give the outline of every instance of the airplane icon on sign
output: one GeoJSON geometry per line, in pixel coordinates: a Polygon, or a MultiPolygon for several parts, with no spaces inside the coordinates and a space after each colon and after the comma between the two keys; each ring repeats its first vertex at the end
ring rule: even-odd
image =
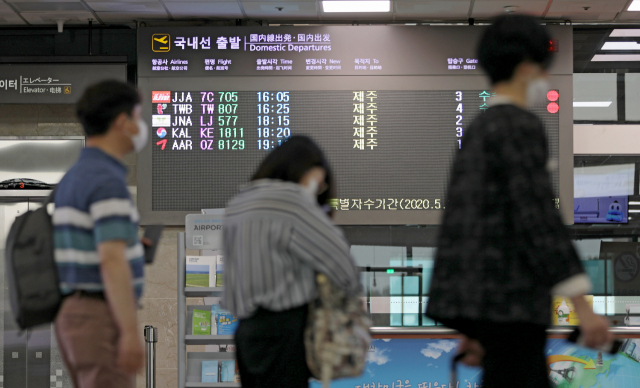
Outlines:
{"type": "Polygon", "coordinates": [[[157,52],[166,52],[170,51],[170,35],[168,34],[153,34],[152,37],[152,51],[157,52]]]}

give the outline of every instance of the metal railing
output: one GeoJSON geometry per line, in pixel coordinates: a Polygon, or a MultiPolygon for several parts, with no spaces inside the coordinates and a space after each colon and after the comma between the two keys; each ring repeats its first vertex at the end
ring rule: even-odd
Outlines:
{"type": "MultiPolygon", "coordinates": [[[[460,332],[443,326],[433,326],[429,327],[371,327],[371,334],[376,336],[383,335],[456,335],[460,332]]],[[[615,336],[634,335],[640,335],[640,326],[632,326],[630,327],[613,327],[609,329],[615,336]]],[[[569,335],[574,329],[574,327],[552,327],[547,329],[547,335],[569,335]]]]}
{"type": "Polygon", "coordinates": [[[157,328],[147,325],[144,329],[144,334],[146,346],[146,388],[156,388],[156,345],[158,338],[157,328]]]}

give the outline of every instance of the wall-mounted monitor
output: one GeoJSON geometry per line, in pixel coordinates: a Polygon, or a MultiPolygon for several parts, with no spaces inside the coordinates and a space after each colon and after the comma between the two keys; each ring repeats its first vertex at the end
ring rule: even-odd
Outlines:
{"type": "Polygon", "coordinates": [[[609,196],[607,197],[587,197],[574,199],[574,223],[616,224],[628,223],[628,209],[629,203],[628,196],[609,196]]]}
{"type": "MultiPolygon", "coordinates": [[[[355,27],[222,27],[144,28],[138,31],[138,84],[144,95],[144,115],[152,127],[151,142],[138,159],[138,197],[147,199],[138,203],[143,223],[184,224],[184,215],[209,208],[223,208],[251,176],[262,159],[288,137],[298,134],[310,135],[324,148],[337,179],[337,197],[333,202],[336,222],[343,224],[438,224],[444,208],[450,163],[464,143],[465,132],[474,118],[483,113],[492,94],[478,63],[474,49],[484,27],[371,26],[355,27]]],[[[553,34],[562,44],[551,72],[552,89],[547,103],[534,109],[546,125],[551,160],[560,168],[552,173],[554,195],[570,224],[573,209],[563,204],[572,202],[572,28],[552,27],[553,34]]]]}

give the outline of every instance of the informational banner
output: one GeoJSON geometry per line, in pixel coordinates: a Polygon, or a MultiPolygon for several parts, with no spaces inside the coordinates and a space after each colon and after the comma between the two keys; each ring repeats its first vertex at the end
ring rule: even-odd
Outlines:
{"type": "Polygon", "coordinates": [[[28,65],[20,64],[2,64],[0,68],[0,104],[73,104],[77,102],[86,88],[90,85],[105,79],[113,79],[127,82],[126,64],[32,64],[28,65]]]}
{"type": "MultiPolygon", "coordinates": [[[[476,54],[476,44],[485,27],[373,26],[331,26],[291,27],[192,27],[170,28],[162,27],[144,28],[138,29],[138,76],[143,77],[170,77],[201,76],[212,77],[246,75],[268,76],[307,75],[366,75],[370,76],[391,75],[482,75],[476,54]]],[[[564,27],[550,27],[561,50],[557,52],[558,59],[551,70],[551,74],[572,74],[571,30],[564,27]]]]}
{"type": "MultiPolygon", "coordinates": [[[[484,27],[369,26],[257,27],[155,27],[138,29],[138,85],[144,95],[143,114],[152,129],[151,143],[138,158],[138,189],[141,196],[152,199],[140,205],[141,223],[183,223],[185,213],[207,208],[221,208],[248,183],[261,161],[275,148],[295,135],[309,136],[317,142],[331,164],[336,191],[330,205],[335,212],[335,223],[346,225],[438,224],[447,206],[445,202],[451,163],[465,142],[465,135],[473,120],[489,108],[493,92],[478,63],[475,47],[484,27]]],[[[572,108],[565,105],[572,97],[572,28],[557,26],[551,28],[559,48],[557,52],[546,102],[533,109],[546,127],[550,163],[559,168],[551,172],[554,197],[548,199],[571,216],[573,155],[571,146],[572,108]]]]}
{"type": "Polygon", "coordinates": [[[186,245],[187,249],[206,250],[222,250],[223,215],[207,214],[188,214],[185,219],[186,245]]]}
{"type": "MultiPolygon", "coordinates": [[[[457,381],[450,381],[450,368],[452,359],[455,355],[458,340],[450,339],[401,339],[385,340],[373,340],[364,374],[358,377],[333,381],[331,385],[335,388],[482,388],[482,368],[473,368],[458,364],[457,381]]],[[[585,388],[590,387],[609,388],[636,387],[640,386],[640,340],[630,339],[625,341],[619,353],[612,355],[577,346],[562,339],[548,339],[545,351],[550,383],[553,388],[585,388]]],[[[310,386],[317,388],[322,386],[314,381],[310,386]]],[[[519,386],[516,380],[512,386],[519,386]]],[[[514,354],[517,358],[517,349],[514,354]]]]}
{"type": "Polygon", "coordinates": [[[634,194],[635,163],[628,164],[610,165],[591,167],[574,167],[574,198],[602,197],[613,196],[626,196],[634,194]]]}

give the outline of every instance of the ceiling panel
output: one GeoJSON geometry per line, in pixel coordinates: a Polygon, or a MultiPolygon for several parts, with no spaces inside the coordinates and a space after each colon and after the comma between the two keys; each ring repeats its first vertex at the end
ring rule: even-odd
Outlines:
{"type": "Polygon", "coordinates": [[[510,6],[518,7],[516,11],[517,13],[526,14],[531,14],[537,16],[541,16],[549,2],[546,0],[518,0],[514,1],[496,0],[475,0],[472,17],[477,18],[488,18],[505,13],[505,7],[510,6]]]}
{"type": "MultiPolygon", "coordinates": [[[[261,0],[260,2],[270,3],[274,3],[293,2],[316,2],[316,0],[261,0]]],[[[251,2],[251,0],[246,0],[249,2],[251,2]]]]}
{"type": "Polygon", "coordinates": [[[25,12],[20,15],[25,18],[29,24],[38,25],[47,24],[45,25],[55,24],[56,20],[60,19],[65,20],[65,24],[86,24],[89,18],[94,18],[94,15],[90,12],[76,12],[72,13],[68,12],[61,13],[51,12],[42,13],[34,12],[25,12]]]}
{"type": "Polygon", "coordinates": [[[272,1],[266,2],[262,1],[258,2],[249,2],[245,1],[242,3],[246,13],[249,18],[282,19],[318,19],[318,12],[315,2],[276,2],[272,1]],[[277,9],[282,7],[282,10],[277,9]]]}
{"type": "Polygon", "coordinates": [[[551,13],[547,14],[547,19],[555,19],[570,20],[574,22],[586,21],[607,20],[613,20],[617,14],[617,12],[608,12],[594,13],[588,12],[590,13],[551,13]]]}
{"type": "Polygon", "coordinates": [[[1,2],[0,3],[0,14],[7,13],[11,14],[15,14],[15,13],[10,6],[5,3],[1,2]]]}
{"type": "Polygon", "coordinates": [[[165,1],[165,5],[174,18],[191,18],[195,19],[210,18],[242,18],[243,16],[240,8],[237,2],[169,2],[165,1]]]}
{"type": "Polygon", "coordinates": [[[426,19],[455,19],[459,20],[468,18],[467,17],[471,1],[435,1],[423,2],[412,0],[396,1],[396,16],[401,18],[426,19]]]}
{"type": "MultiPolygon", "coordinates": [[[[123,4],[130,3],[142,3],[149,2],[154,3],[159,1],[157,0],[108,0],[108,2],[115,3],[119,3],[123,4]]],[[[90,7],[92,3],[96,3],[105,2],[105,0],[85,0],[86,4],[87,3],[90,7]]]]}
{"type": "Polygon", "coordinates": [[[156,12],[134,13],[130,12],[126,13],[118,12],[96,12],[97,16],[105,23],[129,23],[134,21],[151,20],[168,20],[168,16],[164,10],[161,12],[156,12]]]}
{"type": "Polygon", "coordinates": [[[20,12],[63,12],[86,11],[87,9],[82,3],[78,2],[69,1],[59,2],[38,2],[31,1],[27,2],[17,2],[12,5],[20,12]]]}
{"type": "MultiPolygon", "coordinates": [[[[355,21],[414,20],[433,21],[466,20],[471,6],[473,10],[471,17],[482,20],[504,13],[504,6],[518,6],[516,13],[542,15],[550,0],[394,0],[392,6],[393,12],[364,14],[358,13],[323,13],[318,0],[264,0],[244,1],[240,0],[249,19],[286,20],[342,20],[351,22],[355,21]]],[[[36,24],[51,24],[53,20],[59,18],[86,23],[86,19],[92,17],[92,9],[104,23],[131,22],[135,20],[154,19],[169,19],[161,0],[0,0],[0,24],[24,24],[21,18],[8,7],[7,2],[19,9],[24,17],[36,24]]],[[[579,21],[611,22],[626,5],[628,0],[553,0],[545,18],[579,21]],[[586,12],[582,7],[590,7],[586,12]]],[[[237,19],[245,16],[235,0],[165,0],[166,7],[175,19],[237,19]]],[[[629,12],[623,11],[616,21],[640,21],[640,12],[629,12]]]]}
{"type": "Polygon", "coordinates": [[[81,1],[79,0],[9,0],[6,2],[11,3],[69,3],[67,2],[81,3],[81,1]]]}
{"type": "Polygon", "coordinates": [[[123,13],[128,12],[132,12],[136,13],[143,12],[163,12],[164,14],[164,9],[159,2],[139,2],[135,3],[133,2],[129,3],[107,2],[95,2],[87,5],[96,12],[119,12],[123,13]]]}
{"type": "Polygon", "coordinates": [[[583,14],[593,13],[612,12],[619,12],[625,7],[627,0],[582,1],[581,1],[556,0],[552,2],[549,13],[555,13],[562,12],[560,13],[583,14]],[[588,7],[588,10],[584,10],[584,7],[588,7]]]}
{"type": "Polygon", "coordinates": [[[619,16],[618,20],[621,21],[631,21],[638,22],[640,19],[640,12],[636,11],[625,11],[619,16]]]}
{"type": "Polygon", "coordinates": [[[14,14],[4,13],[0,14],[0,25],[26,25],[26,23],[16,14],[14,14]]]}

